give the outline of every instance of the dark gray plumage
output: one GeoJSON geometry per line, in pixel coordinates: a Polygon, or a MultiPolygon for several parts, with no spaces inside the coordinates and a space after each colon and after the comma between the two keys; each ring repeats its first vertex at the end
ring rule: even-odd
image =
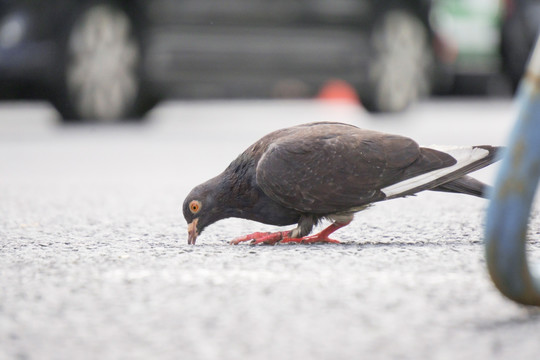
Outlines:
{"type": "Polygon", "coordinates": [[[335,241],[327,238],[329,234],[352,220],[354,213],[375,202],[409,195],[425,190],[435,190],[480,196],[484,194],[484,184],[465,175],[493,163],[497,148],[490,146],[457,147],[443,150],[421,147],[410,138],[361,129],[354,126],[338,123],[312,123],[279,130],[266,135],[247,149],[218,176],[194,188],[186,198],[183,207],[184,217],[188,223],[189,243],[194,244],[197,237],[207,226],[221,219],[232,217],[237,217],[274,225],[299,224],[294,230],[275,233],[255,233],[236,239],[234,243],[251,240],[257,243],[335,241]],[[323,218],[331,219],[335,222],[320,234],[306,238],[316,223],[323,218]]]}

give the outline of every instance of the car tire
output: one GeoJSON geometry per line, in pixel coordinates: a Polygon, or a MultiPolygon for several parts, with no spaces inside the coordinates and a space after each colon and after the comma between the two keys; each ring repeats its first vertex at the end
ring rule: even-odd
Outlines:
{"type": "Polygon", "coordinates": [[[429,93],[431,85],[430,80],[433,64],[433,57],[429,41],[429,36],[427,28],[416,15],[404,9],[397,8],[385,12],[373,26],[370,38],[370,58],[367,73],[367,86],[359,91],[363,105],[369,112],[397,112],[405,109],[419,98],[429,93]]]}
{"type": "Polygon", "coordinates": [[[524,73],[530,51],[534,43],[534,38],[529,40],[527,30],[525,24],[520,17],[516,15],[506,20],[502,26],[501,35],[501,48],[503,71],[508,77],[513,93],[517,90],[519,84],[524,73]]]}
{"type": "Polygon", "coordinates": [[[141,36],[136,23],[137,15],[132,9],[126,9],[113,0],[90,2],[78,9],[60,42],[60,58],[58,62],[56,89],[53,103],[65,121],[87,120],[92,121],[109,122],[127,118],[140,118],[151,107],[148,95],[143,92],[143,83],[142,62],[143,56],[141,36]]]}

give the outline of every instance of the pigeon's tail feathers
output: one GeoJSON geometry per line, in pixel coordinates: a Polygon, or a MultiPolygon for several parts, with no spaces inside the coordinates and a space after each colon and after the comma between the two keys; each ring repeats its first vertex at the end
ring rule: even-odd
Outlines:
{"type": "Polygon", "coordinates": [[[468,176],[463,176],[463,177],[456,179],[431,189],[431,190],[436,191],[456,193],[466,194],[469,195],[486,198],[487,197],[486,193],[488,192],[489,186],[480,181],[479,181],[472,177],[468,176]]]}
{"type": "Polygon", "coordinates": [[[447,191],[467,193],[472,192],[471,196],[479,192],[484,194],[484,188],[467,180],[453,182],[469,173],[480,169],[496,161],[496,156],[501,148],[485,145],[479,146],[448,147],[438,146],[430,146],[425,148],[421,148],[421,151],[438,151],[449,155],[455,159],[455,164],[427,172],[409,178],[381,189],[388,199],[410,195],[425,190],[435,189],[441,191],[447,191]],[[471,185],[471,189],[464,190],[467,185],[471,185]],[[452,182],[454,183],[447,186],[441,186],[452,182]],[[462,187],[464,191],[459,191],[459,187],[462,187]]]}

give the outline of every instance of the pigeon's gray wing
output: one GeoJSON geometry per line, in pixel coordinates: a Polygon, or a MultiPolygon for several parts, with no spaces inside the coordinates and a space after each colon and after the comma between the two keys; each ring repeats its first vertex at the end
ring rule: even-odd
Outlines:
{"type": "Polygon", "coordinates": [[[284,206],[306,213],[323,214],[350,211],[372,202],[383,200],[386,196],[380,189],[425,172],[452,165],[456,162],[451,156],[435,150],[420,148],[412,139],[365,130],[350,126],[330,124],[324,124],[307,128],[301,128],[277,139],[268,147],[259,161],[256,171],[257,184],[270,197],[284,206]]]}

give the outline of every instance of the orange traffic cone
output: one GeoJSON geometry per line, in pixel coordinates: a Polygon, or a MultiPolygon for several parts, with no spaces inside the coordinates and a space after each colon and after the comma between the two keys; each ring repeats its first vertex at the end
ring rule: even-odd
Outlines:
{"type": "Polygon", "coordinates": [[[324,101],[344,103],[356,104],[360,103],[357,93],[353,87],[348,83],[342,80],[330,80],[322,87],[318,95],[317,94],[317,99],[324,101]]]}

